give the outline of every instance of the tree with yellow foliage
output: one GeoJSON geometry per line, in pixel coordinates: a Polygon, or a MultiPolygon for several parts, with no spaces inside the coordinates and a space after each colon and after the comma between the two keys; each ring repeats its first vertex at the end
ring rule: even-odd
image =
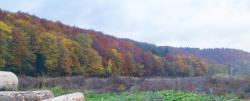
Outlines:
{"type": "Polygon", "coordinates": [[[10,46],[11,46],[11,42],[12,38],[11,33],[11,27],[3,22],[1,20],[0,22],[0,70],[2,70],[6,69],[5,66],[6,65],[12,60],[13,56],[13,54],[12,54],[10,46]]]}
{"type": "Polygon", "coordinates": [[[115,49],[113,49],[115,48],[111,49],[111,53],[112,53],[110,62],[111,60],[112,64],[112,75],[119,75],[123,74],[122,69],[124,64],[124,60],[120,53],[115,49]]]}
{"type": "Polygon", "coordinates": [[[60,56],[59,53],[58,45],[56,44],[57,42],[57,36],[52,32],[43,32],[45,33],[40,33],[37,38],[35,43],[36,45],[36,51],[35,49],[36,58],[42,57],[40,58],[44,60],[35,59],[38,60],[35,62],[44,61],[44,63],[38,64],[38,65],[36,68],[38,70],[44,72],[48,72],[49,75],[56,75],[53,73],[58,73],[55,71],[58,71],[58,57],[60,56]],[[40,65],[44,65],[44,67],[42,67],[38,66],[40,65]],[[40,67],[41,68],[37,68],[38,67],[40,67]]]}

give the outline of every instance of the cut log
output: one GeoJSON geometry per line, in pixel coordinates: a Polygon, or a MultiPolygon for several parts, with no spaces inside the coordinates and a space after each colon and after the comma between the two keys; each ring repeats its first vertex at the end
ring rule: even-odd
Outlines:
{"type": "Polygon", "coordinates": [[[45,100],[41,100],[44,101],[86,101],[84,99],[84,95],[83,94],[78,92],[79,93],[76,93],[64,95],[57,97],[45,100]]]}
{"type": "Polygon", "coordinates": [[[4,91],[0,92],[0,101],[40,101],[46,99],[53,98],[54,96],[52,92],[47,90],[43,90],[45,91],[4,91]]]}
{"type": "Polygon", "coordinates": [[[17,76],[13,73],[12,72],[0,71],[0,89],[1,91],[10,90],[17,90],[18,84],[18,80],[17,76]]]}

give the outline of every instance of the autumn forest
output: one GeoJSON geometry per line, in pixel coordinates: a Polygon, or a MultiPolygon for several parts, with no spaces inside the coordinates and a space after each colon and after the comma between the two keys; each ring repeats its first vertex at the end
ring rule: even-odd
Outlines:
{"type": "Polygon", "coordinates": [[[233,72],[235,74],[241,74],[250,69],[244,69],[244,72],[240,67],[245,67],[250,66],[250,61],[239,61],[250,59],[249,53],[240,50],[232,49],[202,49],[204,50],[193,48],[178,48],[167,46],[158,46],[146,43],[138,42],[128,39],[117,38],[97,31],[87,29],[83,29],[73,26],[64,25],[64,24],[58,21],[54,22],[21,12],[13,13],[1,10],[0,15],[0,70],[11,71],[19,75],[40,76],[70,76],[77,75],[102,77],[117,76],[135,76],[139,77],[144,76],[167,76],[171,77],[182,76],[199,76],[210,75],[216,73],[232,73],[230,69],[235,68],[233,72]]]}

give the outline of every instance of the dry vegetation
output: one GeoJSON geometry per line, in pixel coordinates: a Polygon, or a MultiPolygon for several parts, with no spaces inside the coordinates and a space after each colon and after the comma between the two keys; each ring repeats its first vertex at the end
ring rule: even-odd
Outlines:
{"type": "Polygon", "coordinates": [[[234,95],[240,98],[246,99],[250,97],[250,81],[246,80],[238,80],[234,79],[232,80],[224,78],[216,78],[218,79],[203,77],[197,77],[175,78],[164,78],[160,77],[148,78],[126,77],[122,77],[100,78],[86,78],[82,76],[70,77],[63,77],[51,78],[43,77],[35,78],[23,76],[19,77],[20,81],[20,89],[23,90],[38,88],[46,88],[61,87],[67,90],[80,91],[89,91],[89,90],[101,93],[104,92],[113,92],[118,94],[125,91],[131,92],[138,91],[152,91],[169,90],[182,91],[195,92],[199,94],[223,95],[234,95]]]}

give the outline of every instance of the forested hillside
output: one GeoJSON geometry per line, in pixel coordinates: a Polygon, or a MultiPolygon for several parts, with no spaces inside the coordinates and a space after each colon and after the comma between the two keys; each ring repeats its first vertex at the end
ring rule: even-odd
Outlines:
{"type": "Polygon", "coordinates": [[[196,56],[200,58],[206,59],[209,63],[209,67],[210,71],[212,69],[213,71],[211,72],[221,72],[233,75],[249,75],[250,71],[250,53],[240,50],[236,49],[222,48],[206,49],[192,48],[187,47],[185,48],[179,48],[167,46],[156,46],[152,44],[137,42],[134,43],[141,48],[146,51],[150,51],[162,57],[167,56],[169,56],[166,54],[191,54],[196,56]]]}
{"type": "MultiPolygon", "coordinates": [[[[73,75],[96,76],[106,77],[111,76],[199,76],[208,74],[208,71],[211,66],[216,67],[215,65],[222,63],[222,67],[227,64],[227,56],[237,59],[232,59],[230,63],[239,58],[237,54],[233,55],[229,52],[228,54],[220,54],[216,52],[208,52],[199,50],[197,51],[190,51],[187,49],[183,49],[168,47],[160,47],[153,45],[141,43],[126,39],[121,39],[92,30],[77,28],[77,27],[65,25],[58,21],[54,22],[21,12],[13,13],[0,10],[0,69],[14,72],[21,75],[40,76],[40,75],[55,76],[69,76],[73,75]]],[[[249,53],[245,52],[246,56],[245,62],[249,63],[249,53]]],[[[232,50],[232,53],[238,53],[238,50],[232,50]]],[[[223,50],[217,49],[222,52],[229,50],[223,50]]],[[[240,65],[242,62],[236,62],[240,65]]]]}

